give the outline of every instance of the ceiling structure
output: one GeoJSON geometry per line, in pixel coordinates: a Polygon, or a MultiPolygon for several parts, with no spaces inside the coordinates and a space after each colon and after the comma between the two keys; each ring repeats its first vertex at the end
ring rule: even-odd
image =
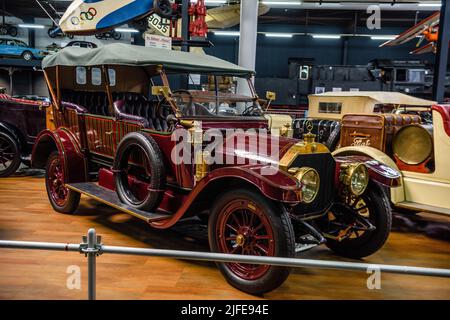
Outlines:
{"type": "MultiPolygon", "coordinates": [[[[401,27],[413,25],[440,8],[436,6],[441,1],[431,0],[414,1],[410,0],[388,0],[374,1],[342,0],[336,1],[304,0],[298,1],[294,0],[280,1],[274,0],[270,1],[261,0],[272,8],[269,13],[259,18],[261,24],[278,24],[318,26],[325,25],[352,28],[365,25],[367,16],[366,9],[369,4],[381,3],[382,20],[385,27],[401,27]]],[[[44,18],[48,17],[36,0],[0,0],[0,10],[5,14],[29,21],[34,18],[44,18]]],[[[56,20],[62,15],[72,0],[38,0],[56,20]]],[[[221,5],[218,0],[210,1],[206,0],[207,6],[216,6],[221,5]]],[[[236,3],[236,0],[228,0],[229,3],[236,3]]]]}

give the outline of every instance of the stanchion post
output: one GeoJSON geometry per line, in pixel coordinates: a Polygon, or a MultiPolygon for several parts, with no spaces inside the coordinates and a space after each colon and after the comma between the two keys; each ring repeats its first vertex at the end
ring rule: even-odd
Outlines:
{"type": "Polygon", "coordinates": [[[90,249],[87,255],[88,255],[88,300],[96,300],[96,258],[97,240],[96,233],[95,229],[90,228],[88,232],[88,249],[90,249]]]}

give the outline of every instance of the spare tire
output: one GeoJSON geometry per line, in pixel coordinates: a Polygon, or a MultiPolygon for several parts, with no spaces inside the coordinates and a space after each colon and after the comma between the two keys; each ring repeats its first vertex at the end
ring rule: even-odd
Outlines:
{"type": "Polygon", "coordinates": [[[161,202],[163,196],[166,183],[166,179],[162,153],[156,142],[151,136],[138,132],[133,132],[126,135],[122,140],[118,146],[113,166],[115,185],[118,197],[124,203],[138,210],[149,211],[155,210],[161,202]]]}
{"type": "Polygon", "coordinates": [[[173,11],[172,4],[169,0],[155,0],[154,3],[153,7],[153,11],[161,17],[167,19],[171,19],[174,13],[173,11]]]}
{"type": "Polygon", "coordinates": [[[393,141],[393,152],[396,157],[404,163],[411,165],[417,165],[422,163],[432,155],[433,151],[433,141],[431,133],[423,126],[416,124],[412,124],[403,127],[395,134],[393,141]]]}

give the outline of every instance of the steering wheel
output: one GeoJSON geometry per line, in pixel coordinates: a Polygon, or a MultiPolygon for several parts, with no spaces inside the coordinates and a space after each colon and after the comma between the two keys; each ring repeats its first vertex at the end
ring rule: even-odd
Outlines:
{"type": "Polygon", "coordinates": [[[172,96],[176,98],[175,96],[178,96],[182,98],[182,95],[186,95],[190,98],[189,99],[186,105],[182,111],[184,115],[194,115],[195,111],[193,108],[194,106],[193,101],[193,97],[191,92],[187,90],[181,89],[173,91],[173,92],[172,96]]]}
{"type": "Polygon", "coordinates": [[[262,114],[262,112],[259,106],[254,102],[253,103],[253,104],[245,109],[244,110],[241,115],[246,116],[261,116],[262,114]]]}

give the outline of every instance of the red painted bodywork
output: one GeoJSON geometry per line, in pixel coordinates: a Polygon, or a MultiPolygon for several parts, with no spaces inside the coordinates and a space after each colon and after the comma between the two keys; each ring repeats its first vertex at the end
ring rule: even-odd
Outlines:
{"type": "Polygon", "coordinates": [[[35,167],[42,168],[45,166],[46,156],[44,159],[42,153],[43,147],[52,145],[56,147],[59,153],[63,155],[62,160],[65,172],[65,183],[78,182],[84,182],[88,180],[88,170],[86,157],[84,155],[81,151],[80,146],[75,136],[66,128],[63,127],[53,131],[47,129],[41,132],[36,139],[36,143],[33,149],[32,158],[32,165],[35,167]]]}
{"type": "Polygon", "coordinates": [[[434,105],[433,107],[432,105],[432,110],[437,111],[441,116],[443,121],[444,129],[447,135],[450,137],[450,105],[434,105]]]}

